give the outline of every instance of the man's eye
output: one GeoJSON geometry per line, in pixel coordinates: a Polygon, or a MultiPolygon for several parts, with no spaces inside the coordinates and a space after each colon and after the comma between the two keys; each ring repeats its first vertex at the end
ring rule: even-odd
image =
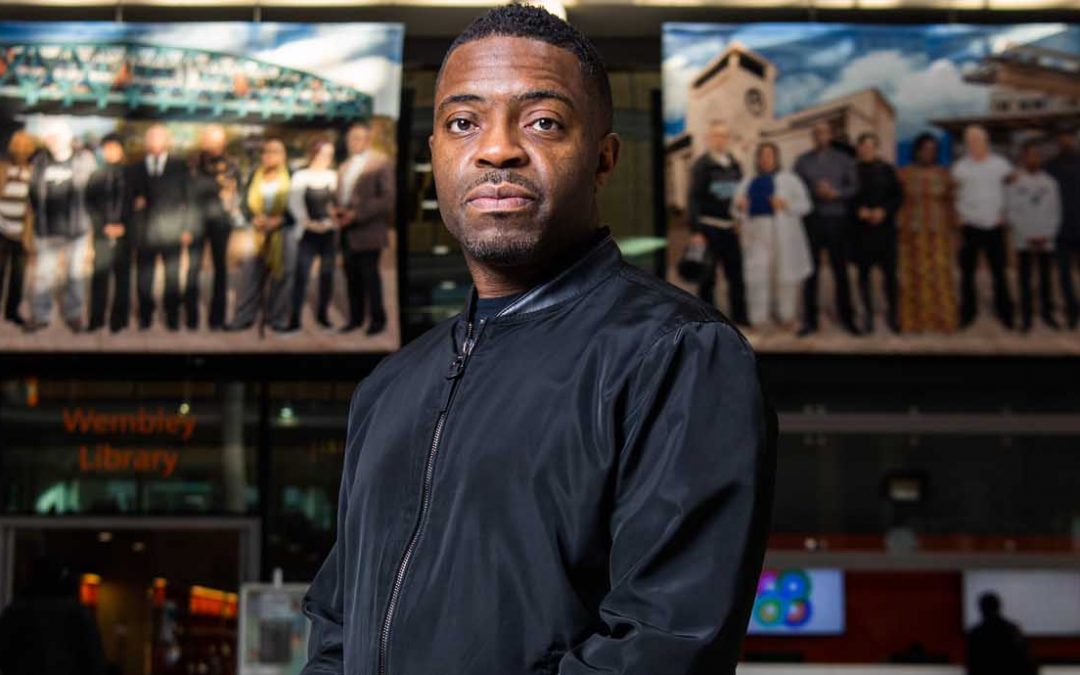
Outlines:
{"type": "Polygon", "coordinates": [[[553,131],[561,128],[558,122],[551,118],[541,118],[536,120],[529,125],[539,131],[553,131]]]}
{"type": "Polygon", "coordinates": [[[456,132],[467,132],[473,128],[473,124],[471,121],[464,118],[454,118],[449,123],[449,130],[456,132]]]}

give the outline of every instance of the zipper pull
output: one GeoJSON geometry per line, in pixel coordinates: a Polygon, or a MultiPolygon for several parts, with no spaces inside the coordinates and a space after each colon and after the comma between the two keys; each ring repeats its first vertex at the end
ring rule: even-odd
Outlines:
{"type": "Polygon", "coordinates": [[[446,379],[455,379],[461,375],[464,372],[465,354],[458,354],[452,362],[446,376],[446,379]]]}
{"type": "MultiPolygon", "coordinates": [[[[451,380],[461,376],[464,371],[466,362],[473,349],[476,339],[473,329],[473,325],[471,322],[467,325],[466,336],[461,352],[453,359],[447,374],[446,378],[451,380]]],[[[486,319],[481,319],[479,323],[481,331],[486,319]]]]}

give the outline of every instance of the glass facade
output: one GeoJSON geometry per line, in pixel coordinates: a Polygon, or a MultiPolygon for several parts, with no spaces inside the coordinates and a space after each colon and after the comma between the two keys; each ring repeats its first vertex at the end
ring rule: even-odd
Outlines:
{"type": "Polygon", "coordinates": [[[255,447],[256,422],[253,387],[239,383],[41,380],[31,377],[4,381],[0,386],[0,508],[6,514],[62,515],[79,514],[243,514],[257,511],[255,447]]]}

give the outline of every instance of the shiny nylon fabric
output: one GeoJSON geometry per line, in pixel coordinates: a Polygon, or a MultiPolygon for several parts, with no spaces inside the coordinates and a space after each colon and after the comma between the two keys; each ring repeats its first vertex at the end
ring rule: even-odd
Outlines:
{"type": "Polygon", "coordinates": [[[418,520],[425,467],[437,418],[454,390],[435,460],[430,500],[391,623],[385,667],[386,675],[703,674],[733,673],[764,551],[775,459],[775,420],[760,391],[753,351],[716,310],[623,262],[613,241],[608,237],[557,279],[531,291],[477,330],[475,346],[455,384],[447,375],[465,337],[462,317],[444,322],[385,361],[357,388],[351,407],[340,504],[338,540],[304,600],[313,627],[306,673],[378,674],[380,632],[397,569],[418,520]]]}

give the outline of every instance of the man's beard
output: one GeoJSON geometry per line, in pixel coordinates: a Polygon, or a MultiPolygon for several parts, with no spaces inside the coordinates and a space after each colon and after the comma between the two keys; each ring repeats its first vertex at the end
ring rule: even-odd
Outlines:
{"type": "Polygon", "coordinates": [[[534,226],[524,229],[505,230],[500,228],[489,228],[481,233],[459,224],[450,230],[466,253],[475,260],[495,266],[516,266],[529,263],[535,260],[542,241],[542,227],[534,226]]]}
{"type": "MultiPolygon", "coordinates": [[[[491,219],[506,221],[507,227],[487,227],[481,233],[465,224],[463,218],[452,226],[447,222],[448,229],[469,256],[478,261],[495,266],[516,266],[531,263],[535,260],[542,243],[545,226],[540,223],[517,223],[518,215],[508,215],[503,218],[492,214],[491,219]]],[[[485,172],[476,178],[468,187],[466,192],[485,184],[507,183],[522,186],[529,190],[540,200],[542,193],[538,185],[515,171],[506,169],[494,169],[485,172]]]]}

